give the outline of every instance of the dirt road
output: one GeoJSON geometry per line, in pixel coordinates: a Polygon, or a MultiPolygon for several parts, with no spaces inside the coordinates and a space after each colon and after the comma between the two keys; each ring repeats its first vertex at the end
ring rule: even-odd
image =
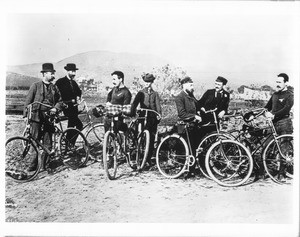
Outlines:
{"type": "MultiPolygon", "coordinates": [[[[53,175],[49,175],[45,172],[41,173],[37,179],[28,183],[18,184],[6,178],[6,221],[17,222],[103,222],[122,223],[126,222],[147,223],[234,223],[257,223],[262,224],[273,223],[290,224],[293,220],[292,212],[293,185],[277,185],[269,179],[261,180],[246,186],[235,188],[228,188],[222,187],[210,180],[198,177],[190,179],[178,179],[172,180],[162,177],[156,169],[139,173],[134,173],[124,164],[119,171],[119,179],[112,181],[107,180],[99,163],[90,163],[86,167],[76,170],[63,168],[53,175]]],[[[6,124],[7,137],[22,130],[19,119],[10,117],[6,124]]]]}

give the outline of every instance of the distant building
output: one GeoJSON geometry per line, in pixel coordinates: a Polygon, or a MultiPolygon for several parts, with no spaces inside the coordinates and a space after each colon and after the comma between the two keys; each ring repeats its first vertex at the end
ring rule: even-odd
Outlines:
{"type": "Polygon", "coordinates": [[[262,90],[258,90],[252,89],[245,87],[244,89],[244,93],[240,94],[239,95],[240,99],[249,100],[258,100],[267,101],[269,100],[271,96],[271,92],[269,91],[262,90]]]}
{"type": "Polygon", "coordinates": [[[81,89],[81,90],[86,91],[97,91],[97,84],[96,84],[94,79],[87,79],[83,77],[81,77],[77,78],[77,80],[78,84],[81,89]]]}

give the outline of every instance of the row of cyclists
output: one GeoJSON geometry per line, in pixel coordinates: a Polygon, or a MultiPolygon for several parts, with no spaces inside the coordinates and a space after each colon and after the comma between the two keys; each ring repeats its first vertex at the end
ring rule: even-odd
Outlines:
{"type": "MultiPolygon", "coordinates": [[[[46,113],[56,113],[62,110],[68,119],[68,127],[74,127],[81,131],[83,125],[78,116],[78,109],[77,102],[82,97],[82,92],[74,79],[78,69],[74,63],[68,63],[64,68],[66,71],[66,76],[57,80],[54,85],[55,71],[52,63],[46,63],[42,65],[42,80],[33,84],[30,88],[25,102],[24,119],[27,119],[27,106],[34,102],[38,102],[51,106],[51,109],[40,104],[35,104],[32,109],[31,124],[31,133],[37,140],[41,139],[44,145],[51,151],[52,141],[53,125],[46,117],[46,113]]],[[[182,91],[175,97],[175,101],[179,120],[193,124],[195,126],[189,126],[189,138],[193,152],[195,151],[201,139],[208,133],[217,128],[213,126],[201,126],[214,121],[213,115],[204,113],[208,110],[214,109],[218,121],[227,114],[230,99],[230,95],[224,88],[228,80],[220,76],[215,80],[215,89],[207,90],[199,100],[195,99],[193,82],[190,77],[186,77],[180,80],[182,87],[182,91]]],[[[135,115],[137,107],[153,110],[162,115],[162,110],[159,95],[152,87],[155,77],[151,74],[146,74],[142,76],[145,84],[143,89],[138,92],[131,103],[132,95],[128,88],[124,85],[124,73],[120,71],[111,72],[113,88],[108,94],[106,106],[115,105],[131,105],[128,115],[132,116],[135,115]]],[[[288,88],[288,75],[284,73],[280,73],[276,79],[276,90],[271,97],[265,107],[269,112],[265,113],[266,117],[272,119],[279,135],[293,133],[292,121],[290,117],[290,111],[294,103],[293,94],[288,88]]],[[[147,166],[150,167],[154,165],[151,159],[154,149],[154,142],[155,136],[159,122],[156,115],[148,114],[147,128],[150,134],[150,145],[147,160],[147,166]]],[[[124,121],[124,117],[120,115],[114,118],[104,117],[104,125],[105,131],[109,130],[113,118],[114,129],[122,131],[126,131],[127,125],[124,121]]],[[[187,176],[193,176],[195,171],[192,165],[187,176]]],[[[47,158],[45,152],[42,156],[42,161],[46,162],[47,158]]],[[[38,162],[33,160],[32,167],[34,169],[38,162]]],[[[67,135],[72,137],[72,133],[67,135]]]]}

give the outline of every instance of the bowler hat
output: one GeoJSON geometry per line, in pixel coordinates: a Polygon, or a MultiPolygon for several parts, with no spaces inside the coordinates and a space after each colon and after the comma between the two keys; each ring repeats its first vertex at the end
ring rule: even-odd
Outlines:
{"type": "Polygon", "coordinates": [[[76,69],[76,64],[72,63],[69,63],[63,68],[68,71],[74,71],[79,69],[77,67],[76,69]]]}
{"type": "Polygon", "coordinates": [[[150,74],[148,73],[144,75],[143,74],[142,79],[146,82],[153,82],[155,80],[155,76],[154,78],[153,74],[150,74]]]}
{"type": "Polygon", "coordinates": [[[220,76],[218,76],[216,80],[217,82],[221,82],[224,84],[222,85],[226,85],[228,80],[220,76]]]}
{"type": "Polygon", "coordinates": [[[48,72],[56,72],[54,69],[53,64],[51,63],[45,63],[43,64],[42,65],[42,69],[41,73],[48,72]]]}
{"type": "Polygon", "coordinates": [[[181,80],[180,81],[180,82],[182,85],[186,83],[193,83],[192,79],[191,78],[187,76],[188,77],[186,77],[181,80]]]}

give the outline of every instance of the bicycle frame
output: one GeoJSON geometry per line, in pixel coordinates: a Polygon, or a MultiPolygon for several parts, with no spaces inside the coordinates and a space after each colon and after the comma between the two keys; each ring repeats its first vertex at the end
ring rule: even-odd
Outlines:
{"type": "Polygon", "coordinates": [[[126,161],[129,165],[129,159],[127,154],[126,153],[125,143],[121,139],[124,135],[122,131],[117,131],[115,132],[113,128],[114,128],[114,121],[118,121],[114,119],[120,115],[116,115],[114,116],[108,116],[111,117],[111,122],[110,122],[111,124],[109,130],[111,133],[115,134],[116,138],[116,140],[121,150],[121,154],[122,153],[124,154],[126,158],[126,161]]]}
{"type": "Polygon", "coordinates": [[[159,120],[161,119],[161,115],[157,112],[154,110],[142,108],[141,108],[137,110],[140,111],[145,111],[145,115],[146,116],[142,117],[139,116],[130,122],[129,127],[134,129],[137,124],[138,126],[137,132],[137,137],[141,137],[140,136],[145,129],[147,123],[148,115],[151,111],[151,113],[155,113],[157,117],[157,120],[159,120]]]}
{"type": "Polygon", "coordinates": [[[62,133],[63,129],[61,122],[57,114],[53,118],[54,125],[55,131],[53,134],[52,143],[52,149],[51,151],[46,147],[42,144],[42,142],[32,136],[30,129],[32,121],[32,108],[34,104],[39,104],[46,107],[51,108],[53,107],[36,101],[28,105],[27,108],[28,113],[27,114],[27,121],[26,128],[28,136],[29,139],[34,141],[37,145],[37,146],[42,148],[48,155],[54,155],[57,149],[57,135],[62,133]]]}
{"type": "MultiPolygon", "coordinates": [[[[266,118],[268,126],[268,127],[265,128],[271,128],[271,133],[267,135],[260,145],[256,147],[252,152],[251,150],[251,155],[252,155],[256,154],[259,149],[264,147],[270,142],[274,140],[279,151],[281,156],[284,156],[281,151],[279,143],[277,138],[279,137],[277,133],[276,129],[273,122],[270,118],[266,118]],[[269,139],[272,137],[272,140],[269,139]]],[[[259,111],[259,113],[255,115],[251,121],[248,121],[252,123],[254,119],[264,114],[264,113],[268,111],[265,109],[256,109],[251,111],[254,112],[259,111]]],[[[246,140],[249,142],[249,141],[247,138],[246,140]]]]}

